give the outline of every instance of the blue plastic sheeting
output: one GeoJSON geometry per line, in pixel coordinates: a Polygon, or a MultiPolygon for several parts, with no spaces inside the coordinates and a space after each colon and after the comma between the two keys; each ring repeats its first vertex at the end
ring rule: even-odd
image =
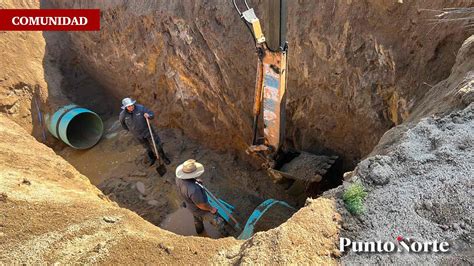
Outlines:
{"type": "Polygon", "coordinates": [[[208,198],[209,204],[213,207],[217,209],[217,213],[225,220],[229,223],[229,222],[232,223],[232,221],[229,215],[230,213],[231,215],[235,208],[234,206],[233,206],[221,199],[218,199],[218,200],[220,204],[219,204],[211,197],[209,197],[209,195],[206,191],[206,194],[208,194],[208,198]]]}
{"type": "Polygon", "coordinates": [[[217,212],[219,216],[220,216],[236,230],[239,231],[241,230],[241,227],[237,220],[233,220],[236,218],[231,217],[232,214],[235,209],[235,207],[221,199],[219,199],[213,195],[210,191],[199,183],[196,183],[203,188],[207,196],[209,204],[213,207],[217,209],[217,212]]]}
{"type": "MultiPolygon", "coordinates": [[[[291,209],[295,209],[286,202],[272,199],[267,199],[256,208],[252,213],[248,219],[243,230],[239,236],[238,239],[244,240],[250,238],[253,234],[255,225],[259,220],[272,206],[276,204],[280,204],[291,209]]],[[[216,197],[206,188],[201,184],[197,182],[198,185],[203,188],[207,196],[210,205],[217,209],[217,213],[228,223],[234,227],[237,231],[241,230],[240,224],[231,216],[235,209],[236,208],[223,200],[216,197]]]]}
{"type": "Polygon", "coordinates": [[[242,232],[239,236],[238,239],[244,240],[250,238],[253,234],[255,225],[258,221],[264,214],[267,211],[274,205],[276,204],[280,204],[289,208],[294,209],[294,208],[285,202],[272,199],[267,199],[255,209],[248,219],[242,232]]]}

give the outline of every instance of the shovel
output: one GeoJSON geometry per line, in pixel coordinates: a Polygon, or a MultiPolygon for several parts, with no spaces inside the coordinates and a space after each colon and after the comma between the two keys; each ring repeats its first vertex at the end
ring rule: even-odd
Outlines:
{"type": "Polygon", "coordinates": [[[158,152],[157,151],[156,145],[153,134],[151,128],[150,124],[149,119],[145,117],[148,127],[152,141],[153,146],[155,154],[156,158],[157,156],[158,165],[156,168],[157,173],[162,177],[166,174],[167,170],[160,157],[158,152]]]}

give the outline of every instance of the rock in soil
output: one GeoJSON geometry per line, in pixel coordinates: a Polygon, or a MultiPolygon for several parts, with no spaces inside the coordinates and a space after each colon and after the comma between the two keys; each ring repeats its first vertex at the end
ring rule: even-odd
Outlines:
{"type": "Polygon", "coordinates": [[[106,216],[104,216],[103,219],[105,222],[110,223],[114,223],[120,220],[118,217],[106,216]]]}
{"type": "Polygon", "coordinates": [[[136,183],[136,188],[141,194],[145,195],[145,187],[144,183],[143,183],[139,181],[139,182],[136,183]]]}

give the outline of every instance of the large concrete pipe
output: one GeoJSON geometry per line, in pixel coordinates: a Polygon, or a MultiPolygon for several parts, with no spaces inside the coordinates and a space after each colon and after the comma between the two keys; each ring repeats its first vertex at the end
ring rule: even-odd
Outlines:
{"type": "Polygon", "coordinates": [[[59,108],[51,117],[47,115],[46,120],[47,126],[50,133],[70,146],[77,149],[85,149],[90,148],[96,144],[101,138],[103,131],[103,123],[100,117],[95,113],[85,108],[80,107],[74,104],[70,104],[59,108]]]}

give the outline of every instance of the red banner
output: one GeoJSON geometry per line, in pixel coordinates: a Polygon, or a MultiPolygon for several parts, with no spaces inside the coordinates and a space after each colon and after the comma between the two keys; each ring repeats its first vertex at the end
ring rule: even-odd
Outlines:
{"type": "Polygon", "coordinates": [[[100,9],[0,9],[0,31],[100,31],[100,9]]]}

